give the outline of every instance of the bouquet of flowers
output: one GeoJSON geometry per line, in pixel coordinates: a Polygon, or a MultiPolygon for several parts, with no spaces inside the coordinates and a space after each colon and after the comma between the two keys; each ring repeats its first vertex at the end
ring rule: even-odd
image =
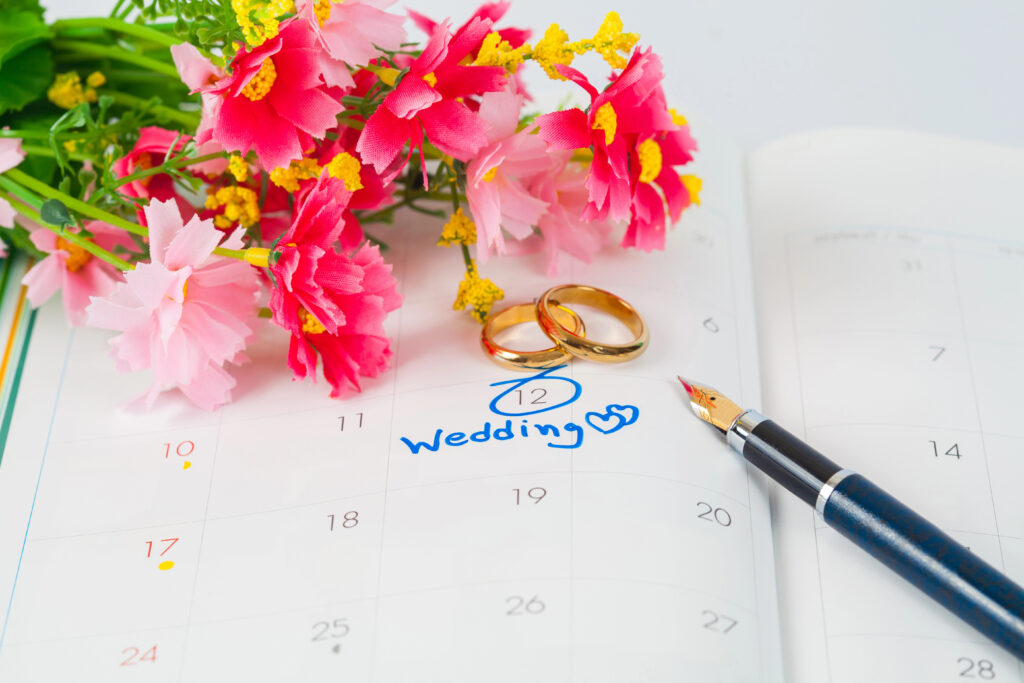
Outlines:
{"type": "Polygon", "coordinates": [[[461,248],[465,271],[453,304],[483,322],[503,291],[478,271],[492,255],[543,249],[552,272],[562,251],[586,261],[609,240],[616,222],[626,224],[620,245],[649,250],[663,247],[667,224],[698,199],[700,179],[680,172],[696,148],[685,120],[666,104],[661,60],[610,12],[592,38],[574,41],[555,23],[532,45],[530,30],[498,26],[509,3],[485,3],[459,28],[410,11],[406,17],[387,10],[394,0],[119,0],[110,17],[45,21],[37,0],[12,0],[0,8],[0,227],[0,238],[36,259],[23,280],[31,303],[37,307],[60,290],[68,323],[114,330],[112,353],[118,371],[151,370],[154,382],[143,398],[149,405],[164,389],[175,388],[207,410],[227,402],[235,382],[225,367],[240,363],[263,317],[291,334],[286,363],[296,378],[316,377],[319,365],[336,398],[386,368],[392,356],[382,322],[402,301],[372,224],[393,222],[400,209],[447,219],[437,244],[461,248]],[[590,106],[530,115],[521,71],[531,65],[589,98],[590,106]],[[571,66],[576,56],[597,53],[612,71],[597,84],[571,66]],[[407,19],[427,36],[422,44],[407,40],[407,19]]]}

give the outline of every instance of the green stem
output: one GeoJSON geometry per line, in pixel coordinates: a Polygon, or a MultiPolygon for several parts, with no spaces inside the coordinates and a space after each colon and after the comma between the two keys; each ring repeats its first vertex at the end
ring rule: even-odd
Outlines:
{"type": "MultiPolygon", "coordinates": [[[[56,157],[55,153],[51,148],[31,145],[22,145],[22,149],[26,154],[38,156],[56,157]]],[[[92,157],[78,153],[72,152],[67,152],[66,155],[70,159],[78,161],[93,161],[92,157]]]]}
{"type": "Polygon", "coordinates": [[[176,45],[182,42],[181,40],[145,26],[122,21],[112,18],[81,18],[77,19],[64,19],[55,21],[52,25],[53,31],[58,32],[66,29],[99,28],[132,36],[144,40],[161,44],[168,47],[176,45]]]}
{"type": "Polygon", "coordinates": [[[58,50],[67,50],[73,52],[130,63],[177,79],[179,76],[175,67],[164,62],[120,48],[83,41],[57,39],[52,42],[52,46],[58,50]]]}
{"type": "Polygon", "coordinates": [[[214,249],[213,253],[220,256],[234,258],[240,260],[245,260],[245,250],[236,250],[218,247],[214,249]]]}
{"type": "Polygon", "coordinates": [[[116,188],[145,178],[151,176],[167,172],[168,170],[181,168],[187,166],[227,156],[225,152],[217,152],[197,157],[188,157],[180,158],[146,169],[142,169],[119,179],[113,187],[116,188]]]}
{"type": "Polygon", "coordinates": [[[29,175],[15,168],[5,172],[5,176],[44,197],[60,200],[69,208],[85,216],[102,221],[125,230],[130,233],[144,236],[149,233],[144,227],[97,208],[52,188],[29,175]]]}
{"type": "Polygon", "coordinates": [[[0,174],[0,188],[3,188],[8,193],[19,198],[19,200],[28,204],[37,210],[39,209],[42,203],[40,199],[20,185],[0,174]]]}
{"type": "Polygon", "coordinates": [[[0,196],[8,200],[16,211],[29,219],[50,230],[69,242],[76,244],[92,255],[122,270],[132,270],[134,266],[101,248],[95,243],[73,232],[49,224],[42,220],[41,216],[29,206],[19,201],[11,195],[0,192],[0,196]]]}
{"type": "Polygon", "coordinates": [[[102,94],[111,96],[115,103],[128,107],[142,106],[151,112],[189,127],[194,130],[198,127],[200,120],[198,115],[158,104],[153,104],[149,100],[125,93],[109,90],[101,90],[102,94]]]}
{"type": "Polygon", "coordinates": [[[460,242],[461,250],[467,271],[473,267],[473,261],[468,248],[466,244],[460,242]]]}
{"type": "Polygon", "coordinates": [[[49,139],[50,134],[49,131],[43,130],[15,129],[0,129],[0,138],[42,139],[49,139]]]}

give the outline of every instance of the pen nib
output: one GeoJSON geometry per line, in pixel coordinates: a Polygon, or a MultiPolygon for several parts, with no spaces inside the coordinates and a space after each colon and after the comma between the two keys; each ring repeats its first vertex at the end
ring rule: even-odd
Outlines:
{"type": "Polygon", "coordinates": [[[690,401],[691,408],[698,417],[712,425],[723,435],[727,432],[737,417],[742,414],[743,410],[717,390],[711,387],[697,384],[689,380],[676,376],[686,391],[690,401]]]}

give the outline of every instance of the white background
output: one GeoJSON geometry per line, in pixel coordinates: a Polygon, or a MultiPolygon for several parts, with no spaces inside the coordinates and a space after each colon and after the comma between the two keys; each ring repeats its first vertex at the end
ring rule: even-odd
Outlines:
{"type": "MultiPolygon", "coordinates": [[[[618,10],[628,30],[637,32],[665,58],[667,94],[683,113],[709,120],[735,136],[746,150],[783,134],[830,126],[861,125],[909,128],[1024,147],[1024,44],[1024,3],[1010,0],[975,2],[948,0],[860,0],[840,3],[827,0],[784,0],[736,2],[701,0],[642,2],[515,0],[505,23],[534,29],[536,39],[551,22],[557,22],[575,39],[592,35],[607,10],[618,10]]],[[[398,3],[439,19],[450,15],[458,26],[477,5],[476,0],[434,0],[398,3]]],[[[105,14],[112,2],[87,3],[76,0],[43,0],[51,17],[105,14]]],[[[530,83],[541,89],[543,77],[530,83]]]]}

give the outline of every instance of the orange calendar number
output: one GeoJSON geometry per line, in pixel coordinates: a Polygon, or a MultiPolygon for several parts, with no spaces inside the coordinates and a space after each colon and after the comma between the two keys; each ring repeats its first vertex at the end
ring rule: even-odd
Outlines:
{"type": "Polygon", "coordinates": [[[134,646],[125,648],[121,653],[124,658],[119,665],[123,667],[130,666],[135,666],[141,663],[155,663],[157,658],[157,645],[154,645],[145,650],[134,646]]]}

